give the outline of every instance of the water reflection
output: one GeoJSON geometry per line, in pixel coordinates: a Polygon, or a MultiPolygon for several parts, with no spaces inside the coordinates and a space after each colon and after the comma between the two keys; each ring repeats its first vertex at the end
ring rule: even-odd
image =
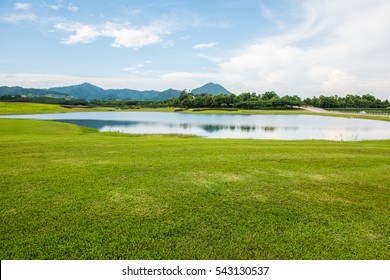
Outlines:
{"type": "MultiPolygon", "coordinates": [[[[110,128],[115,128],[114,131],[122,131],[126,132],[133,127],[142,126],[162,127],[166,126],[171,129],[179,128],[185,130],[192,130],[193,126],[189,123],[182,123],[178,124],[157,122],[130,121],[99,120],[83,120],[72,119],[68,120],[58,120],[58,121],[66,123],[76,124],[82,126],[98,129],[99,130],[110,131],[110,128]]],[[[238,130],[245,132],[256,131],[256,129],[262,129],[266,131],[273,131],[277,128],[273,127],[262,127],[235,125],[219,125],[208,124],[204,125],[199,125],[200,128],[209,133],[217,132],[223,130],[229,130],[233,131],[238,130]]]]}
{"type": "Polygon", "coordinates": [[[260,126],[236,125],[216,125],[212,124],[198,125],[193,125],[189,123],[182,123],[178,124],[170,123],[156,122],[134,121],[126,121],[104,120],[84,120],[71,119],[67,120],[57,120],[60,122],[69,123],[87,127],[93,128],[104,131],[109,131],[130,132],[131,128],[144,127],[162,127],[166,126],[170,129],[175,129],[179,128],[185,130],[191,130],[197,127],[203,129],[205,132],[210,133],[218,132],[226,130],[231,131],[239,131],[243,133],[255,132],[261,130],[271,133],[278,129],[290,130],[297,130],[297,127],[286,127],[260,126]]]}
{"type": "MultiPolygon", "coordinates": [[[[61,122],[74,124],[87,127],[94,128],[99,130],[103,128],[103,127],[116,126],[120,126],[129,127],[138,125],[142,124],[147,125],[147,122],[127,121],[104,120],[103,121],[97,120],[83,120],[72,119],[68,120],[57,120],[57,121],[61,122]]],[[[152,123],[151,123],[149,124],[154,124],[152,123]]]]}
{"type": "Polygon", "coordinates": [[[264,131],[269,132],[274,132],[276,128],[277,127],[265,126],[267,127],[263,127],[264,131]]]}
{"type": "Polygon", "coordinates": [[[178,125],[180,126],[178,127],[185,129],[191,129],[191,124],[186,123],[182,123],[178,125]]]}
{"type": "Polygon", "coordinates": [[[303,115],[201,115],[172,113],[120,112],[92,112],[88,113],[47,114],[37,115],[0,116],[0,118],[21,118],[55,120],[93,128],[103,131],[116,131],[135,134],[187,134],[210,138],[244,138],[267,139],[297,140],[308,139],[343,140],[390,139],[390,122],[356,119],[326,117],[303,115]]]}

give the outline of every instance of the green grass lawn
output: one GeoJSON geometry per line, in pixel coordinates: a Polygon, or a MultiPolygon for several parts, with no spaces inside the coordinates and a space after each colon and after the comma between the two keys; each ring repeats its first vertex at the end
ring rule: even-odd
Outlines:
{"type": "Polygon", "coordinates": [[[60,113],[77,112],[100,111],[104,111],[113,110],[113,109],[101,107],[95,108],[64,108],[59,105],[49,104],[30,103],[8,102],[0,102],[0,115],[23,114],[39,114],[60,113]]]}
{"type": "Polygon", "coordinates": [[[111,133],[99,133],[94,130],[68,124],[45,121],[1,119],[0,124],[0,248],[0,259],[386,259],[390,259],[390,189],[389,182],[390,160],[390,140],[353,142],[308,141],[226,140],[173,136],[133,136],[111,133]]]}

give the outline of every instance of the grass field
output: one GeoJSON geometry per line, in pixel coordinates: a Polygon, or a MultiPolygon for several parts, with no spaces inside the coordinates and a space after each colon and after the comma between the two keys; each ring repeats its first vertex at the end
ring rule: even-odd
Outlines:
{"type": "Polygon", "coordinates": [[[390,140],[354,142],[301,141],[225,140],[175,136],[133,136],[111,133],[99,133],[94,130],[68,124],[45,121],[0,119],[0,202],[0,259],[7,259],[390,259],[390,188],[389,184],[390,158],[390,140]]]}
{"type": "Polygon", "coordinates": [[[50,104],[28,103],[4,102],[0,102],[0,115],[23,114],[35,114],[58,113],[78,112],[99,111],[104,111],[111,110],[113,109],[101,107],[97,108],[65,108],[58,105],[50,104]]]}

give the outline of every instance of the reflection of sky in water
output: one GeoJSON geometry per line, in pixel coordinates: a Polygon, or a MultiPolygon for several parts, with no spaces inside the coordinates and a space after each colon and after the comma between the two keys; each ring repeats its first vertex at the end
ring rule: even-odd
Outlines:
{"type": "Polygon", "coordinates": [[[123,112],[90,112],[86,113],[79,113],[9,116],[3,117],[57,120],[94,128],[104,131],[116,131],[135,134],[188,134],[211,138],[245,138],[268,139],[281,139],[285,140],[294,139],[356,140],[381,139],[390,139],[390,122],[357,119],[328,117],[304,115],[222,115],[167,113],[123,112]]]}
{"type": "MultiPolygon", "coordinates": [[[[294,131],[298,129],[297,127],[281,127],[279,128],[266,126],[262,127],[258,126],[221,125],[205,124],[189,124],[185,123],[175,124],[168,124],[157,122],[153,123],[143,122],[138,123],[118,125],[107,125],[105,124],[98,129],[103,132],[114,131],[127,133],[148,134],[152,133],[161,134],[185,134],[196,135],[209,138],[260,138],[261,134],[271,134],[278,130],[290,130],[294,131]]],[[[76,121],[71,123],[77,123],[76,121]]]]}

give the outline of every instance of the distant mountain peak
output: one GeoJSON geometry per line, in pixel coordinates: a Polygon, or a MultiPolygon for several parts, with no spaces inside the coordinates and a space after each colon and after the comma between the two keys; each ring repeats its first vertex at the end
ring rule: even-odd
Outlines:
{"type": "Polygon", "coordinates": [[[95,87],[99,87],[95,85],[87,82],[85,82],[81,84],[86,85],[87,85],[95,87]]]}
{"type": "MultiPolygon", "coordinates": [[[[184,91],[171,88],[164,91],[148,90],[141,91],[129,89],[104,89],[87,82],[85,82],[80,84],[60,87],[55,87],[47,89],[25,89],[21,87],[0,87],[0,95],[13,94],[44,96],[58,96],[62,98],[79,98],[88,100],[99,99],[104,100],[108,99],[129,100],[166,100],[179,96],[184,91]]],[[[231,93],[219,84],[210,82],[198,88],[192,90],[191,93],[196,94],[210,94],[214,95],[225,94],[229,94],[231,93]]]]}
{"type": "Polygon", "coordinates": [[[79,85],[69,86],[70,87],[84,87],[98,89],[102,89],[102,88],[87,82],[83,82],[85,83],[77,84],[79,85]]]}
{"type": "Polygon", "coordinates": [[[210,82],[198,88],[192,90],[191,93],[196,94],[211,94],[215,95],[222,94],[231,94],[231,92],[230,92],[222,86],[219,84],[210,82]]]}
{"type": "Polygon", "coordinates": [[[203,86],[221,86],[219,84],[211,82],[207,83],[203,86]]]}
{"type": "Polygon", "coordinates": [[[60,89],[71,89],[83,87],[92,88],[103,89],[99,87],[87,82],[84,82],[84,83],[73,85],[66,86],[60,87],[55,87],[53,88],[60,89]]]}
{"type": "Polygon", "coordinates": [[[98,99],[103,97],[105,93],[104,89],[101,88],[89,83],[85,82],[81,84],[62,87],[57,87],[48,89],[50,90],[67,94],[80,98],[89,99],[98,99]]]}

